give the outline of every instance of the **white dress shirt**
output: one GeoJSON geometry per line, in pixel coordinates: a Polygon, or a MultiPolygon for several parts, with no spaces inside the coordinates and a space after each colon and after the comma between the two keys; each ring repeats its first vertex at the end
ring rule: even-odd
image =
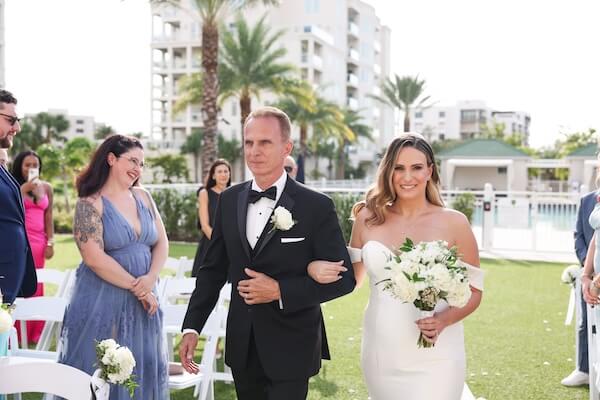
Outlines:
{"type": "MultiPolygon", "coordinates": [[[[284,170],[282,174],[279,178],[273,185],[277,190],[275,200],[263,197],[254,203],[249,203],[248,206],[246,220],[246,234],[248,242],[253,250],[260,237],[263,230],[268,223],[274,209],[285,187],[287,178],[287,174],[284,170]]],[[[251,190],[261,192],[269,188],[260,188],[254,179],[252,182],[251,190]]]]}
{"type": "MultiPolygon", "coordinates": [[[[275,200],[263,197],[254,203],[249,203],[246,218],[246,237],[253,250],[270,218],[275,207],[285,187],[288,177],[286,172],[282,170],[282,174],[277,181],[273,184],[277,189],[275,200]]],[[[260,188],[254,179],[252,181],[251,190],[261,192],[269,188],[260,188]]],[[[195,329],[183,329],[183,334],[191,333],[200,334],[195,329]]],[[[281,299],[279,299],[279,307],[283,310],[283,304],[281,299]]]]}

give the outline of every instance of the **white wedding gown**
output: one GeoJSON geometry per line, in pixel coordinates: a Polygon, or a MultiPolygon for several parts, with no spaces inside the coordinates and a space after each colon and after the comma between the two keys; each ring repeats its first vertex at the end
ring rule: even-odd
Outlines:
{"type": "MultiPolygon", "coordinates": [[[[440,335],[434,347],[430,348],[418,348],[417,343],[420,332],[414,321],[421,319],[420,312],[413,304],[403,303],[384,292],[375,283],[387,278],[386,261],[393,252],[380,242],[371,240],[366,243],[362,249],[348,248],[353,262],[362,260],[369,276],[370,286],[370,295],[363,322],[363,333],[361,353],[361,365],[371,400],[457,400],[473,398],[465,383],[465,374],[466,366],[462,323],[457,323],[447,327],[440,335]]],[[[470,285],[481,290],[483,281],[483,271],[468,265],[470,285]]],[[[445,302],[439,302],[435,309],[436,313],[448,307],[445,302]]]]}

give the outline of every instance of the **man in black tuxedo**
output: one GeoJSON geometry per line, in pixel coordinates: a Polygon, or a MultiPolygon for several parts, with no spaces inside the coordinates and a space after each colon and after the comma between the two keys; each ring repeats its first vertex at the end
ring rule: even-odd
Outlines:
{"type": "MultiPolygon", "coordinates": [[[[4,303],[12,303],[16,296],[30,296],[35,293],[37,285],[37,279],[31,251],[25,229],[24,210],[19,184],[14,179],[4,166],[0,166],[0,290],[2,291],[4,303]]],[[[0,148],[7,149],[11,147],[14,136],[20,131],[19,119],[16,115],[16,99],[10,92],[0,89],[0,148]]]]}
{"type": "Polygon", "coordinates": [[[284,170],[284,161],[293,148],[290,136],[291,124],[286,114],[276,108],[264,107],[251,113],[244,124],[244,152],[248,166],[255,179],[231,187],[221,194],[217,208],[213,234],[204,264],[198,272],[196,284],[183,325],[183,337],[180,349],[182,364],[188,372],[197,373],[199,368],[192,359],[200,332],[218,300],[220,290],[229,276],[232,283],[232,294],[227,323],[226,351],[225,362],[232,368],[238,400],[306,399],[308,389],[308,379],[318,373],[322,359],[330,359],[320,304],[351,292],[355,285],[353,269],[331,199],[288,178],[284,170]],[[337,281],[327,285],[318,284],[307,275],[307,265],[317,259],[340,262],[337,281]]]}

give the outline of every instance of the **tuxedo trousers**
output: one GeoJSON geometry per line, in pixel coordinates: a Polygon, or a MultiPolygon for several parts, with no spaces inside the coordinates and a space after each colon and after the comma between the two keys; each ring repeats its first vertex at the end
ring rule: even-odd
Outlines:
{"type": "MultiPolygon", "coordinates": [[[[296,380],[279,381],[275,381],[266,376],[256,345],[253,329],[249,341],[246,369],[232,370],[238,400],[305,400],[308,392],[308,377],[296,380]]],[[[294,360],[289,360],[289,362],[294,362],[294,360]]]]}

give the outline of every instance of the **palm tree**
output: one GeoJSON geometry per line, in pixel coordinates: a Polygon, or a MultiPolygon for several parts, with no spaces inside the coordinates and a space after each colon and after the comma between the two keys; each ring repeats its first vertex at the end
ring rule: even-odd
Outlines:
{"type": "Polygon", "coordinates": [[[64,142],[68,139],[62,134],[69,129],[70,124],[64,115],[59,114],[55,115],[46,112],[42,112],[35,115],[32,119],[35,126],[40,129],[44,138],[44,143],[48,144],[52,142],[52,140],[64,142]]]}
{"type": "MultiPolygon", "coordinates": [[[[224,101],[229,98],[234,97],[239,100],[241,114],[240,121],[242,147],[244,142],[243,124],[252,110],[252,97],[259,99],[264,92],[289,95],[301,103],[306,98],[304,85],[299,84],[297,80],[291,77],[296,68],[291,64],[283,63],[282,59],[287,52],[285,48],[275,47],[278,41],[285,32],[282,30],[272,33],[265,21],[265,15],[254,26],[250,26],[239,14],[232,30],[224,32],[222,40],[223,49],[219,75],[223,78],[221,88],[221,100],[224,101]]],[[[243,152],[241,152],[241,162],[242,180],[245,170],[243,152]]]]}
{"type": "Polygon", "coordinates": [[[192,154],[194,163],[194,173],[195,181],[199,183],[198,167],[200,154],[202,150],[203,142],[203,134],[202,129],[193,129],[192,133],[188,136],[187,136],[185,141],[181,148],[181,153],[186,154],[192,154]]]}
{"type": "Polygon", "coordinates": [[[372,128],[362,122],[362,118],[359,112],[346,108],[343,111],[343,120],[345,127],[351,131],[353,135],[348,135],[347,132],[341,131],[342,134],[337,136],[337,158],[336,179],[345,179],[345,164],[347,156],[347,149],[349,144],[356,142],[358,138],[362,137],[373,142],[372,133],[372,128]]]}
{"type": "Polygon", "coordinates": [[[335,136],[333,132],[342,130],[343,122],[343,114],[339,107],[334,103],[325,99],[317,94],[308,83],[304,83],[305,87],[309,90],[311,102],[299,102],[289,96],[282,99],[275,104],[279,108],[283,110],[290,118],[293,123],[299,126],[300,130],[300,154],[305,158],[307,154],[308,144],[308,129],[312,126],[313,134],[312,141],[317,142],[327,137],[335,136]]]}
{"type": "Polygon", "coordinates": [[[419,80],[418,76],[406,76],[400,77],[395,74],[395,79],[386,78],[381,87],[383,94],[382,96],[370,96],[383,103],[395,107],[404,113],[404,132],[410,131],[410,113],[411,109],[421,109],[429,107],[424,104],[430,99],[430,95],[422,97],[424,93],[425,80],[419,80]]]}
{"type": "MultiPolygon", "coordinates": [[[[204,144],[202,154],[202,163],[203,177],[207,174],[216,157],[217,151],[216,146],[218,123],[218,112],[217,99],[219,92],[218,62],[219,48],[219,28],[227,16],[248,7],[261,3],[265,5],[277,5],[280,0],[192,0],[202,25],[202,49],[201,53],[202,67],[202,108],[204,135],[204,144]]],[[[173,0],[150,0],[151,3],[157,4],[164,3],[173,4],[173,0]]]]}
{"type": "Polygon", "coordinates": [[[107,125],[104,125],[97,128],[95,133],[94,136],[95,139],[102,140],[116,133],[116,131],[111,126],[107,125]]]}

